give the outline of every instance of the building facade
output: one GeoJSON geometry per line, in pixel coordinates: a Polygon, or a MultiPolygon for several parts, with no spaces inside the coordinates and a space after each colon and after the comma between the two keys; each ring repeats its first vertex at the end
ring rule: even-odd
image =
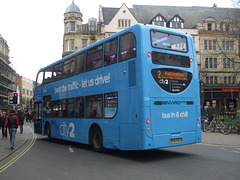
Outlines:
{"type": "MultiPolygon", "coordinates": [[[[216,4],[212,7],[195,7],[143,5],[135,5],[131,8],[128,8],[124,2],[120,8],[112,8],[99,6],[99,18],[96,24],[100,26],[99,36],[92,38],[96,41],[91,42],[91,35],[84,33],[80,30],[85,26],[80,23],[82,23],[82,15],[79,9],[74,13],[80,17],[81,17],[75,24],[74,29],[76,32],[70,35],[67,31],[70,26],[66,24],[67,16],[72,13],[71,8],[68,7],[65,14],[65,25],[64,44],[65,50],[69,50],[67,43],[73,39],[75,40],[68,44],[73,44],[71,51],[63,51],[64,56],[67,52],[71,53],[105,37],[107,37],[137,23],[150,24],[175,29],[192,35],[194,39],[198,62],[201,91],[201,103],[202,107],[207,105],[230,108],[237,105],[239,96],[240,74],[239,62],[240,9],[234,8],[217,8],[216,4]]],[[[70,7],[75,7],[74,1],[70,7]]],[[[74,17],[70,22],[74,20],[74,17]]]]}
{"type": "Polygon", "coordinates": [[[90,18],[86,24],[83,24],[82,15],[82,14],[78,6],[72,0],[72,2],[67,8],[64,14],[64,27],[63,48],[63,52],[62,57],[66,56],[76,51],[96,42],[104,38],[104,31],[103,27],[101,23],[98,23],[96,18],[90,18]]]}
{"type": "Polygon", "coordinates": [[[26,113],[30,112],[29,113],[33,111],[33,106],[34,100],[33,102],[34,90],[34,81],[31,80],[21,76],[17,76],[17,82],[19,89],[19,100],[18,105],[19,103],[19,108],[25,112],[26,113]]]}
{"type": "Polygon", "coordinates": [[[8,103],[8,98],[10,95],[11,97],[13,92],[16,92],[17,88],[16,81],[16,71],[12,68],[11,63],[9,57],[9,51],[10,51],[6,41],[0,34],[0,110],[5,110],[12,109],[12,106],[9,106],[8,103]]]}

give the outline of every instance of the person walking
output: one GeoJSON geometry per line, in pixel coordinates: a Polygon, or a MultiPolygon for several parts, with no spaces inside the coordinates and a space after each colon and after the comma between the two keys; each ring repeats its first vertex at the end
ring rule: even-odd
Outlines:
{"type": "Polygon", "coordinates": [[[16,115],[14,110],[12,110],[10,114],[8,115],[10,116],[7,116],[4,127],[5,130],[8,125],[10,137],[10,143],[11,149],[14,149],[15,137],[19,123],[19,119],[18,119],[17,115],[16,115]]]}
{"type": "Polygon", "coordinates": [[[19,110],[17,114],[18,119],[19,119],[20,133],[21,135],[23,132],[23,128],[24,120],[23,113],[19,110]]]}
{"type": "Polygon", "coordinates": [[[6,113],[4,112],[2,112],[0,119],[0,125],[2,126],[0,126],[2,130],[2,139],[7,138],[7,128],[5,131],[4,127],[6,119],[6,113]]]}

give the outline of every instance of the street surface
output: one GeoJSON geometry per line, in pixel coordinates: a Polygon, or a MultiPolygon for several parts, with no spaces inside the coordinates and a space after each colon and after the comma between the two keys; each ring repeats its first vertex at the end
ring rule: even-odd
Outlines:
{"type": "Polygon", "coordinates": [[[240,180],[240,146],[211,145],[207,144],[199,144],[191,145],[147,151],[128,151],[128,152],[113,150],[109,150],[104,153],[97,153],[92,151],[90,146],[57,140],[50,141],[46,138],[38,135],[35,142],[33,133],[24,145],[7,158],[0,162],[0,180],[20,179],[27,180],[63,180],[67,179],[76,180],[80,179],[87,180],[99,179],[100,180],[114,180],[118,179],[133,180],[149,179],[153,180],[162,179],[217,179],[240,180]]]}

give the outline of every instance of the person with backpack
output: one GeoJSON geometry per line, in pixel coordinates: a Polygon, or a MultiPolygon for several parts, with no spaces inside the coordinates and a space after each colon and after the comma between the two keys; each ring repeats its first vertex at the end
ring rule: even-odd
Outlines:
{"type": "Polygon", "coordinates": [[[16,115],[14,110],[12,110],[10,114],[8,115],[10,116],[7,116],[4,127],[5,131],[7,126],[9,130],[10,140],[10,145],[12,150],[14,149],[15,137],[19,123],[19,119],[18,119],[17,115],[16,115]]]}

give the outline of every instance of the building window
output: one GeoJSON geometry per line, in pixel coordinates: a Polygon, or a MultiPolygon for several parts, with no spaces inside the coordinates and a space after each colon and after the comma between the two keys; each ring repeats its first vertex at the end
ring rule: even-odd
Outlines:
{"type": "Polygon", "coordinates": [[[131,20],[125,19],[119,19],[118,22],[118,27],[120,28],[124,28],[132,26],[131,25],[131,20]]]}
{"type": "Polygon", "coordinates": [[[227,65],[226,67],[226,58],[223,58],[223,69],[226,69],[227,65]]]}
{"type": "Polygon", "coordinates": [[[229,57],[227,63],[227,68],[230,69],[231,65],[230,66],[231,63],[229,57]]]}
{"type": "Polygon", "coordinates": [[[232,58],[232,69],[235,69],[235,58],[232,58]]]}
{"type": "Polygon", "coordinates": [[[71,32],[75,32],[75,22],[70,22],[71,28],[71,32]]]}
{"type": "Polygon", "coordinates": [[[217,58],[214,58],[214,68],[217,69],[217,58]]]}
{"type": "Polygon", "coordinates": [[[214,78],[214,84],[218,84],[218,77],[216,75],[214,78]]]}
{"type": "Polygon", "coordinates": [[[206,80],[206,84],[209,84],[209,77],[207,75],[206,80]]]}
{"type": "Polygon", "coordinates": [[[68,40],[67,40],[65,42],[66,51],[70,51],[70,46],[69,48],[70,44],[69,45],[70,41],[68,40]]]}
{"type": "Polygon", "coordinates": [[[209,57],[209,62],[210,68],[213,68],[213,61],[212,60],[214,59],[210,58],[209,57]]]}
{"type": "Polygon", "coordinates": [[[229,76],[228,79],[228,84],[231,84],[231,76],[229,76]]]}
{"type": "Polygon", "coordinates": [[[213,50],[216,50],[216,40],[213,40],[213,50]]]}
{"type": "Polygon", "coordinates": [[[90,41],[90,44],[93,44],[98,41],[95,39],[94,39],[90,41]]]}
{"type": "Polygon", "coordinates": [[[232,84],[236,84],[236,76],[233,76],[232,80],[232,84]]]}
{"type": "Polygon", "coordinates": [[[213,76],[210,76],[210,84],[213,85],[213,76]]]}
{"type": "Polygon", "coordinates": [[[234,42],[232,41],[230,41],[230,45],[231,51],[234,51],[234,42]]]}
{"type": "Polygon", "coordinates": [[[75,48],[74,43],[74,39],[71,39],[71,47],[70,47],[72,52],[73,50],[74,52],[74,46],[75,48]]]}
{"type": "Polygon", "coordinates": [[[207,25],[208,29],[208,31],[212,31],[212,23],[208,23],[207,25]]]}
{"type": "Polygon", "coordinates": [[[209,50],[212,50],[212,42],[213,41],[209,40],[209,50]]]}
{"type": "Polygon", "coordinates": [[[66,33],[70,32],[69,31],[69,23],[66,23],[65,26],[66,29],[65,30],[66,33]]]}
{"type": "Polygon", "coordinates": [[[204,40],[204,50],[207,50],[207,40],[204,40]]]}
{"type": "Polygon", "coordinates": [[[208,58],[205,58],[205,68],[208,68],[208,58]]]}
{"type": "Polygon", "coordinates": [[[87,39],[82,39],[82,48],[87,47],[87,39]]]}
{"type": "Polygon", "coordinates": [[[226,86],[227,82],[227,78],[228,77],[224,76],[224,83],[226,86]]]}
{"type": "Polygon", "coordinates": [[[222,50],[225,51],[225,41],[222,41],[222,50]]]}

